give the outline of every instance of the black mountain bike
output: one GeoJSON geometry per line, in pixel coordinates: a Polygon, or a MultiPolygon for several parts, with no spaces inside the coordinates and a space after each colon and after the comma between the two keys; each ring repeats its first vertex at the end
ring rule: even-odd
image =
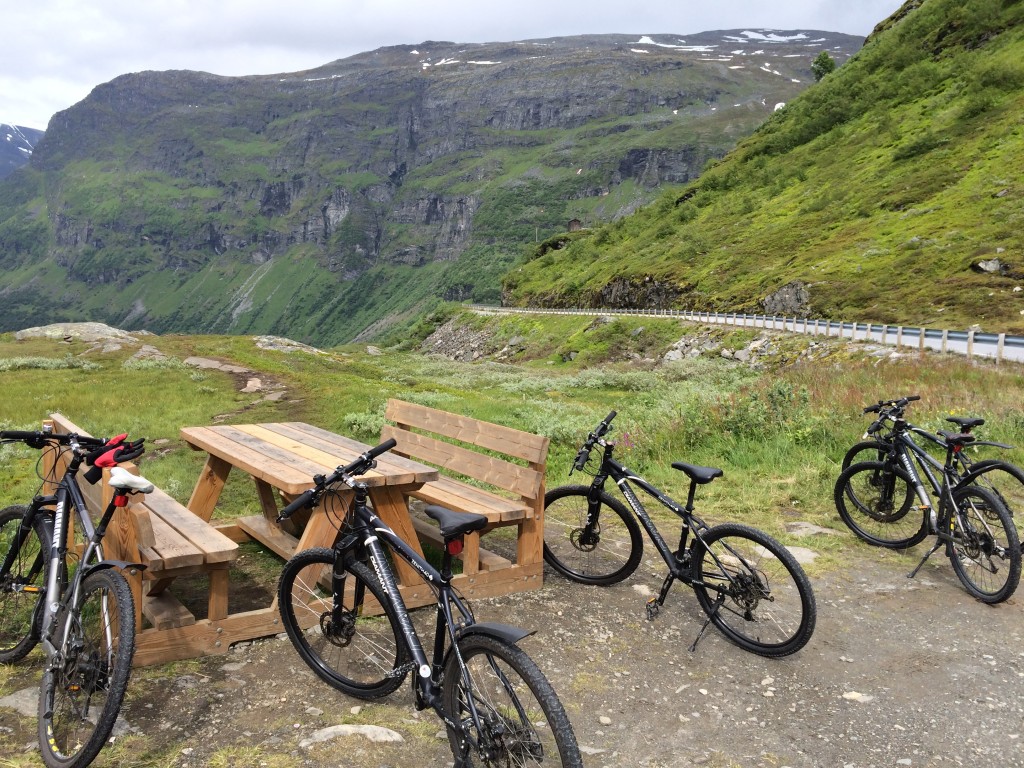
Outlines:
{"type": "Polygon", "coordinates": [[[590,485],[567,485],[553,489],[545,495],[544,558],[554,569],[576,582],[606,586],[626,579],[641,562],[643,543],[637,518],[670,569],[658,595],[647,602],[648,619],[655,619],[676,579],[692,588],[707,618],[690,648],[692,652],[711,622],[731,641],[745,650],[767,657],[782,657],[796,652],[810,640],[816,621],[816,606],[809,579],[791,553],[771,536],[743,524],[727,523],[710,527],[693,513],[695,488],[723,475],[722,470],[677,462],[671,465],[691,478],[686,506],[677,503],[613,459],[614,444],[604,439],[617,412],[613,411],[588,435],[569,472],[586,470],[594,445],[603,447],[603,456],[590,485]],[[630,485],[635,484],[683,520],[678,548],[671,550],[630,485]],[[619,488],[633,513],[603,488],[609,476],[619,488]]]}
{"type": "MultiPolygon", "coordinates": [[[[977,448],[990,447],[1009,450],[1014,446],[992,441],[977,439],[968,445],[969,449],[954,452],[955,468],[958,478],[984,487],[996,494],[1007,508],[1018,528],[1018,538],[1024,523],[1024,470],[1010,462],[997,458],[975,459],[972,454],[977,448]],[[1016,514],[1016,509],[1021,509],[1021,515],[1016,514]]],[[[844,455],[842,470],[859,461],[872,460],[883,461],[891,450],[893,439],[892,425],[898,420],[906,422],[905,433],[908,438],[921,437],[928,446],[944,451],[948,448],[941,437],[907,422],[904,414],[909,403],[919,400],[920,396],[912,395],[903,398],[881,401],[864,409],[864,413],[878,414],[876,418],[868,428],[861,441],[852,446],[844,455]]],[[[985,424],[984,418],[950,416],[945,419],[958,427],[960,433],[973,434],[974,429],[985,424]]]]}
{"type": "Polygon", "coordinates": [[[282,510],[280,520],[334,492],[340,484],[354,491],[354,500],[341,523],[341,538],[332,549],[316,548],[300,552],[286,563],[279,584],[279,607],[286,631],[301,658],[327,684],[361,699],[376,699],[395,691],[411,671],[417,709],[432,708],[445,724],[456,767],[537,765],[582,766],[580,752],[568,716],[547,679],[517,643],[532,633],[500,623],[476,622],[469,607],[451,586],[453,556],[462,551],[464,534],[484,528],[488,519],[483,515],[457,513],[439,506],[426,506],[426,514],[439,523],[444,545],[440,572],[414,551],[367,507],[367,487],[356,479],[375,465],[375,458],[397,444],[392,438],[327,476],[314,476],[315,485],[282,510]],[[429,663],[398,587],[382,541],[387,543],[390,554],[408,561],[436,594],[437,606],[433,655],[429,663]]]}
{"type": "Polygon", "coordinates": [[[115,465],[143,454],[142,440],[127,442],[127,435],[106,439],[50,432],[1,431],[0,442],[17,442],[59,454],[51,466],[67,459],[67,468],[53,495],[36,495],[29,505],[16,505],[0,510],[0,662],[7,663],[23,659],[40,640],[47,658],[41,681],[38,714],[38,734],[43,761],[51,768],[77,768],[88,765],[97,755],[112,731],[127,687],[135,645],[135,609],[129,583],[117,569],[142,565],[104,559],[101,541],[116,508],[127,504],[128,494],[151,492],[153,485],[115,465]],[[93,466],[84,475],[91,483],[100,479],[104,467],[111,468],[110,483],[116,494],[94,527],[76,478],[82,463],[93,466]],[[76,517],[85,543],[69,549],[68,540],[72,517],[76,517]]]}
{"type": "MultiPolygon", "coordinates": [[[[1020,541],[1012,518],[998,494],[975,481],[978,475],[967,470],[957,457],[976,440],[972,434],[940,430],[934,440],[945,448],[945,461],[941,463],[913,440],[913,435],[931,436],[907,423],[901,411],[914,397],[890,402],[897,407],[886,412],[893,418],[889,435],[872,448],[882,459],[852,463],[839,475],[834,492],[835,504],[842,520],[859,537],[872,545],[903,550],[921,543],[928,535],[936,535],[936,541],[909,576],[913,578],[930,556],[944,546],[955,572],[969,593],[985,603],[998,603],[1010,597],[1018,586],[1021,572],[1020,541]],[[939,500],[936,507],[924,485],[925,480],[939,500]]],[[[882,413],[886,403],[869,407],[866,412],[882,413]]]]}

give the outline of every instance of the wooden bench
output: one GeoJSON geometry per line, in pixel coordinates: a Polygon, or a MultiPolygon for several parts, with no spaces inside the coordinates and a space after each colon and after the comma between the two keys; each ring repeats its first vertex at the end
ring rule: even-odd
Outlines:
{"type": "MultiPolygon", "coordinates": [[[[469,596],[489,596],[540,588],[543,582],[543,525],[545,469],[550,438],[400,400],[389,399],[384,414],[393,424],[382,429],[381,440],[393,438],[398,442],[392,452],[438,467],[444,473],[438,480],[425,483],[407,495],[430,504],[438,504],[457,511],[484,514],[490,521],[484,530],[466,536],[458,587],[469,596]],[[516,528],[515,552],[496,553],[481,546],[481,538],[498,528],[516,528]]],[[[418,518],[413,522],[420,538],[440,545],[437,526],[418,518]]]]}
{"type": "MultiPolygon", "coordinates": [[[[238,558],[238,544],[159,488],[144,497],[134,495],[128,507],[117,509],[103,542],[105,558],[144,564],[145,570],[131,569],[126,573],[135,598],[137,625],[136,665],[153,664],[175,659],[227,652],[229,644],[244,638],[236,636],[224,637],[224,625],[228,618],[229,567],[238,558]],[[208,576],[207,617],[199,619],[177,599],[169,588],[178,577],[198,575],[208,576]]],[[[105,509],[112,493],[108,483],[109,473],[105,470],[103,482],[92,485],[81,479],[80,485],[90,513],[97,517],[105,509]]],[[[61,414],[51,414],[50,422],[56,431],[85,435],[89,434],[61,414]]],[[[126,462],[122,467],[138,474],[134,465],[126,462]]],[[[55,477],[60,477],[66,467],[57,466],[55,477]]],[[[255,631],[250,638],[267,632],[255,631]]]]}

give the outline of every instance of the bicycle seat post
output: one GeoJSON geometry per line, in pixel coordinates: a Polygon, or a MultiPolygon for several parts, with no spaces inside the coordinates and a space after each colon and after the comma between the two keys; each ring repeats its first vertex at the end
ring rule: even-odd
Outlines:
{"type": "Polygon", "coordinates": [[[697,483],[695,479],[691,478],[686,505],[684,509],[688,513],[692,513],[694,510],[694,500],[697,483]]]}

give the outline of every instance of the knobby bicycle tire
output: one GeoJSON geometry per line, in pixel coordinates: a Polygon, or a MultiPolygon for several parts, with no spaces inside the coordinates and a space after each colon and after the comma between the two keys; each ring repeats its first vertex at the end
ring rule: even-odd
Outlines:
{"type": "Polygon", "coordinates": [[[859,537],[871,545],[894,549],[905,549],[920,543],[928,534],[927,521],[923,512],[918,512],[914,502],[916,497],[914,487],[910,477],[903,468],[888,462],[867,461],[853,464],[840,474],[834,489],[834,499],[837,510],[844,523],[859,537]]]}
{"type": "Polygon", "coordinates": [[[397,619],[375,574],[363,563],[351,562],[346,569],[346,587],[340,611],[334,604],[331,581],[336,557],[334,549],[314,548],[299,553],[287,562],[280,577],[278,597],[281,618],[291,642],[302,659],[325,683],[354,697],[370,700],[382,697],[396,690],[405,678],[410,657],[397,619]]]}
{"type": "Polygon", "coordinates": [[[1021,556],[1019,538],[1011,516],[995,494],[983,487],[968,485],[954,490],[953,496],[960,513],[954,519],[954,541],[947,551],[955,572],[969,593],[983,602],[991,604],[1002,602],[1011,596],[1019,584],[1021,573],[1021,556]]]}
{"type": "Polygon", "coordinates": [[[690,550],[693,587],[701,607],[716,627],[731,641],[743,649],[765,657],[781,657],[795,653],[806,645],[813,633],[816,622],[816,604],[810,581],[793,555],[780,543],[764,532],[742,524],[724,523],[713,527],[692,543],[690,550]]]}
{"type": "MultiPolygon", "coordinates": [[[[52,525],[45,515],[39,514],[33,522],[33,529],[16,554],[11,572],[0,579],[0,663],[13,663],[25,657],[39,641],[42,602],[41,598],[46,578],[46,557],[52,538],[52,525]],[[29,592],[24,591],[25,586],[41,591],[29,592]]],[[[28,505],[13,505],[0,510],[0,565],[5,560],[17,537],[22,521],[29,513],[28,505]]]]}
{"type": "Polygon", "coordinates": [[[582,768],[582,758],[568,715],[549,682],[537,666],[521,648],[492,636],[471,633],[458,641],[458,654],[449,653],[443,675],[442,702],[449,719],[467,728],[467,744],[452,727],[447,728],[451,748],[457,764],[459,755],[466,752],[465,766],[519,766],[538,765],[568,768],[582,768]],[[481,720],[481,730],[477,731],[470,716],[466,688],[459,663],[459,655],[465,664],[472,689],[473,701],[481,720]]]}
{"type": "Polygon", "coordinates": [[[38,729],[43,762],[50,768],[82,768],[92,762],[106,742],[114,726],[128,685],[135,646],[135,611],[131,590],[124,576],[108,567],[85,576],[78,605],[71,609],[71,626],[66,640],[60,643],[69,608],[58,610],[55,638],[63,655],[62,663],[44,671],[40,687],[38,729]]]}
{"type": "Polygon", "coordinates": [[[585,530],[587,520],[590,486],[570,485],[553,489],[545,494],[544,531],[544,559],[554,569],[571,580],[590,585],[609,585],[622,581],[634,572],[642,559],[643,541],[639,527],[630,512],[622,503],[604,491],[600,492],[600,507],[598,515],[598,526],[588,534],[585,530]]]}

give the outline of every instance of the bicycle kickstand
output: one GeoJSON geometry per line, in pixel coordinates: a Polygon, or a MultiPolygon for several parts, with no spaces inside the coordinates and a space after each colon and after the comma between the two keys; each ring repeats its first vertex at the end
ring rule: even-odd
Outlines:
{"type": "Polygon", "coordinates": [[[716,600],[714,608],[708,615],[697,636],[689,648],[690,653],[695,652],[697,645],[702,638],[711,622],[713,617],[718,611],[722,604],[724,604],[725,599],[724,595],[720,594],[716,600]]]}
{"type": "Polygon", "coordinates": [[[925,555],[912,572],[908,574],[907,578],[914,578],[924,564],[942,545],[942,541],[940,538],[925,555]]]}

